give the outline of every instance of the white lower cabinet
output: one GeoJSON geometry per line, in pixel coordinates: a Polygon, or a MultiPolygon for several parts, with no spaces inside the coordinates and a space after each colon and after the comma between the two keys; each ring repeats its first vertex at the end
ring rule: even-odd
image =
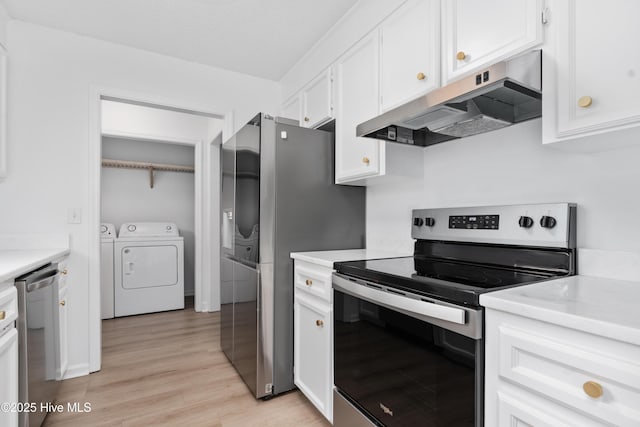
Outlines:
{"type": "MultiPolygon", "coordinates": [[[[15,325],[15,320],[17,316],[17,293],[14,287],[10,286],[0,292],[0,403],[5,404],[14,404],[18,402],[18,373],[19,369],[18,360],[18,334],[15,325]]],[[[18,427],[18,412],[9,410],[0,410],[0,426],[7,427],[18,427]]]]}
{"type": "Polygon", "coordinates": [[[296,260],[295,265],[294,330],[294,382],[301,391],[328,420],[332,423],[333,415],[333,403],[332,399],[333,383],[333,347],[331,281],[332,269],[296,260]]]}
{"type": "Polygon", "coordinates": [[[68,363],[68,297],[67,299],[68,289],[67,281],[68,273],[68,266],[67,258],[65,258],[58,262],[59,277],[58,306],[59,346],[59,351],[60,359],[57,368],[56,376],[58,380],[62,380],[66,374],[68,363]]]}
{"type": "Polygon", "coordinates": [[[68,317],[67,294],[67,285],[59,289],[59,316],[60,338],[60,362],[57,374],[57,379],[59,380],[64,379],[67,370],[68,362],[68,317]]]}
{"type": "Polygon", "coordinates": [[[640,346],[586,333],[568,328],[491,309],[486,309],[485,397],[485,425],[490,426],[640,426],[640,346]]]}

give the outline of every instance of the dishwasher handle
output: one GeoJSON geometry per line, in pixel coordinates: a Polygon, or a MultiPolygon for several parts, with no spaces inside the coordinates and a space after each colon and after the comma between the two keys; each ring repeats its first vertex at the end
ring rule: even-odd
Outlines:
{"type": "Polygon", "coordinates": [[[26,274],[17,278],[15,282],[24,284],[26,291],[30,292],[47,287],[56,283],[60,275],[57,263],[53,263],[39,269],[26,274]]]}

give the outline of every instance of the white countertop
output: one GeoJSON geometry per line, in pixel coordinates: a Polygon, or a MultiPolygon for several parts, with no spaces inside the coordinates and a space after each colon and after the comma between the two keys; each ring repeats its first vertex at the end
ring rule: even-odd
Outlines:
{"type": "Polygon", "coordinates": [[[640,282],[634,282],[578,275],[484,294],[480,296],[480,304],[486,307],[519,315],[622,341],[640,345],[640,282]]]}
{"type": "Polygon", "coordinates": [[[22,250],[0,250],[0,283],[11,280],[19,276],[46,264],[63,256],[69,254],[69,248],[56,248],[58,249],[22,250]]]}
{"type": "Polygon", "coordinates": [[[412,253],[400,253],[381,250],[363,249],[351,249],[349,250],[315,251],[309,252],[293,252],[290,254],[291,258],[308,262],[327,267],[332,268],[334,262],[350,261],[397,257],[412,256],[412,253]]]}

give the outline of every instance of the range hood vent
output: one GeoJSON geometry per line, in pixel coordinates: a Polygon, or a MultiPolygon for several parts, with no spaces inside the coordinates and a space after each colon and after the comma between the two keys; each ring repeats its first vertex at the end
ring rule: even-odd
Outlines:
{"type": "Polygon", "coordinates": [[[500,62],[473,75],[447,85],[365,122],[357,126],[357,136],[361,136],[420,146],[427,146],[446,141],[495,130],[541,116],[541,51],[534,51],[508,61],[500,62]]]}

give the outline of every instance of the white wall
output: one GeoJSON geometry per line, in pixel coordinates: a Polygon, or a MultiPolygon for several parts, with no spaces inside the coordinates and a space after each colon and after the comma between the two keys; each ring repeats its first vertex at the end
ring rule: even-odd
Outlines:
{"type": "Polygon", "coordinates": [[[411,250],[412,242],[410,232],[411,209],[502,204],[558,202],[576,202],[578,206],[578,247],[616,251],[640,252],[640,229],[636,222],[640,215],[640,200],[637,188],[640,178],[638,163],[640,147],[590,154],[572,153],[541,145],[541,121],[539,119],[497,131],[416,150],[424,156],[424,180],[411,181],[389,186],[376,186],[367,188],[367,247],[411,250]]]}
{"type": "Polygon", "coordinates": [[[211,128],[222,121],[221,119],[158,108],[142,106],[128,103],[103,100],[101,104],[101,127],[103,135],[112,135],[136,137],[147,139],[156,139],[162,141],[180,140],[193,142],[213,139],[210,133],[211,128]]]}
{"type": "MultiPolygon", "coordinates": [[[[154,187],[150,188],[148,171],[144,170],[115,168],[103,168],[101,179],[101,222],[113,223],[118,231],[124,222],[175,222],[184,240],[184,285],[185,295],[194,295],[195,241],[195,189],[194,174],[158,171],[154,172],[154,187]]],[[[116,138],[103,137],[102,148],[103,158],[173,164],[190,166],[194,165],[194,147],[190,146],[116,138]]]]}
{"type": "Polygon", "coordinates": [[[0,45],[7,47],[7,30],[8,24],[11,18],[8,13],[3,3],[0,2],[0,45]]]}
{"type": "Polygon", "coordinates": [[[0,232],[25,232],[70,233],[69,288],[69,375],[78,375],[88,372],[89,348],[88,295],[90,235],[96,231],[88,228],[86,220],[90,197],[88,180],[89,136],[89,109],[91,88],[97,86],[132,92],[174,101],[178,105],[201,106],[203,111],[218,111],[222,114],[234,109],[235,125],[243,123],[259,111],[275,111],[280,104],[280,91],[277,83],[59,31],[14,20],[8,25],[9,71],[8,176],[0,185],[0,232]],[[81,208],[83,215],[83,224],[67,224],[67,209],[71,207],[81,208]]]}

